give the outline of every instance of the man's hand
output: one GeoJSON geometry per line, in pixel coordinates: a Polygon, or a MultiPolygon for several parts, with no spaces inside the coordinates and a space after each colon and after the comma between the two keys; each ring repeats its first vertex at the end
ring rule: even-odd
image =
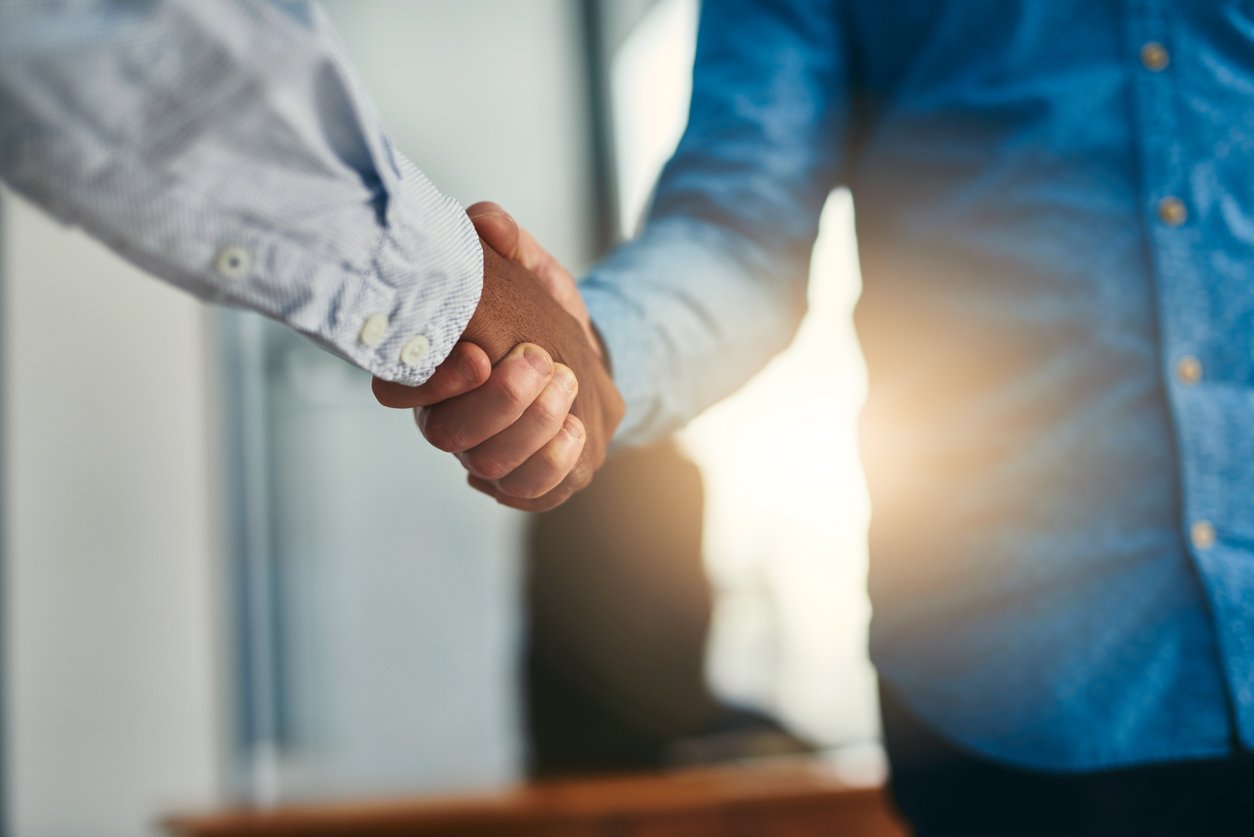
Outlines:
{"type": "Polygon", "coordinates": [[[576,284],[574,277],[566,267],[538,244],[528,231],[520,226],[503,208],[492,202],[480,202],[470,207],[467,211],[482,239],[505,258],[518,263],[533,273],[542,285],[564,310],[578,321],[591,344],[601,353],[600,339],[592,327],[589,312],[576,284]]]}
{"type": "Polygon", "coordinates": [[[470,473],[470,484],[506,505],[531,512],[552,509],[587,484],[605,457],[606,447],[623,413],[623,404],[602,362],[600,349],[572,277],[498,206],[480,203],[469,210],[484,244],[484,291],[479,305],[459,344],[427,383],[414,389],[375,379],[374,394],[384,406],[414,407],[419,429],[434,446],[454,453],[470,473]]]}

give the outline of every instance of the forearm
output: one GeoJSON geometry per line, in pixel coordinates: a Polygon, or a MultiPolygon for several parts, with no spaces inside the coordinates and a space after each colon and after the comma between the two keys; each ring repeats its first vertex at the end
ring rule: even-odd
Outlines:
{"type": "Polygon", "coordinates": [[[790,341],[804,311],[810,257],[824,200],[838,181],[844,130],[846,77],[840,9],[833,0],[722,0],[702,4],[689,122],[675,154],[661,175],[650,216],[641,235],[594,269],[582,287],[593,320],[603,336],[616,381],[629,407],[616,441],[623,443],[642,442],[674,429],[742,384],[790,341]]]}

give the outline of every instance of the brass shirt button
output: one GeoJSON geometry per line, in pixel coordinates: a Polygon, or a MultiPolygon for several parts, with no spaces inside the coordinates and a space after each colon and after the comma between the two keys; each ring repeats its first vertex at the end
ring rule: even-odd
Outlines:
{"type": "Polygon", "coordinates": [[[1181,358],[1178,362],[1176,368],[1176,374],[1179,381],[1184,384],[1189,385],[1193,385],[1199,382],[1203,376],[1203,368],[1199,359],[1192,355],[1188,355],[1181,358]]]}
{"type": "Polygon", "coordinates": [[[1168,196],[1160,200],[1157,209],[1160,220],[1169,226],[1177,227],[1183,224],[1187,218],[1187,211],[1185,205],[1178,197],[1168,196]]]}
{"type": "Polygon", "coordinates": [[[1165,47],[1160,42],[1148,42],[1141,47],[1140,58],[1144,67],[1153,72],[1161,72],[1169,65],[1169,55],[1165,47]]]}
{"type": "Polygon", "coordinates": [[[1203,551],[1207,550],[1214,546],[1216,539],[1216,535],[1214,527],[1209,521],[1203,520],[1198,520],[1192,524],[1190,531],[1191,542],[1196,549],[1203,551]]]}

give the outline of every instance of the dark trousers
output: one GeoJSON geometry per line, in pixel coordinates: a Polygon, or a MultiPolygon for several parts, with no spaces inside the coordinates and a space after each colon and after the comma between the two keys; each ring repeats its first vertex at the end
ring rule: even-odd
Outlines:
{"type": "Polygon", "coordinates": [[[1254,835],[1254,761],[1248,753],[1215,760],[1179,762],[1080,774],[1043,773],[1000,765],[961,750],[936,735],[906,709],[887,687],[880,689],[885,742],[892,768],[891,790],[893,801],[919,837],[999,835],[1084,837],[1088,835],[1152,837],[1159,835],[1217,837],[1254,835]]]}

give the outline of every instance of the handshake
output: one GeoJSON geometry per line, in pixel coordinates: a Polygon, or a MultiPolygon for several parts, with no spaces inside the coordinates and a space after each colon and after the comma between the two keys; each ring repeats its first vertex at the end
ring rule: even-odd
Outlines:
{"type": "Polygon", "coordinates": [[[484,249],[484,279],[481,300],[459,342],[429,380],[417,388],[374,379],[373,392],[383,406],[413,409],[419,430],[432,445],[455,455],[467,471],[469,484],[504,505],[526,511],[545,511],[555,507],[586,486],[605,459],[608,443],[622,417],[625,406],[610,377],[602,349],[572,275],[548,253],[499,206],[480,202],[468,210],[484,249]]]}

